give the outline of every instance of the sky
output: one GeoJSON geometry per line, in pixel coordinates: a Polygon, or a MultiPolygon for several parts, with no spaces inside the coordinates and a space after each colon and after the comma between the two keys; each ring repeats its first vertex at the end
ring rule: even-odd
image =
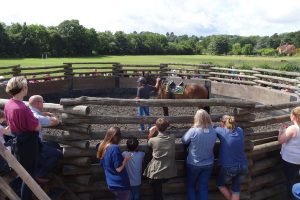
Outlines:
{"type": "Polygon", "coordinates": [[[46,26],[56,26],[65,20],[70,20],[74,19],[79,20],[80,24],[87,28],[94,28],[97,32],[110,31],[114,32],[123,31],[126,33],[147,31],[164,34],[172,32],[176,35],[181,35],[185,34],[189,35],[204,36],[220,34],[247,36],[253,35],[270,36],[276,33],[282,33],[300,31],[300,0],[47,0],[6,0],[1,2],[0,15],[0,22],[4,22],[7,25],[14,23],[38,24],[46,26]]]}

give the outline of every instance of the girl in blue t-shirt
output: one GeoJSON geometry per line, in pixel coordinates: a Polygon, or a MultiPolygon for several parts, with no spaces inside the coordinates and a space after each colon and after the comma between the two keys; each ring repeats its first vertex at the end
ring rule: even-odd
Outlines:
{"type": "Polygon", "coordinates": [[[217,184],[220,191],[224,196],[228,200],[240,200],[240,186],[241,182],[248,171],[247,162],[246,156],[244,152],[244,136],[243,131],[240,127],[236,127],[234,116],[224,115],[221,120],[221,127],[216,128],[217,135],[220,141],[219,155],[218,162],[221,167],[217,180],[217,184]],[[231,179],[232,183],[231,188],[231,192],[224,184],[231,179]]]}
{"type": "Polygon", "coordinates": [[[131,158],[131,156],[127,156],[123,158],[120,150],[118,145],[121,139],[121,133],[119,127],[112,127],[108,129],[108,130],[103,141],[100,145],[97,152],[97,158],[100,159],[100,164],[104,169],[107,184],[109,189],[115,196],[116,200],[129,200],[130,196],[130,184],[128,175],[126,169],[124,169],[126,164],[131,158]]]}

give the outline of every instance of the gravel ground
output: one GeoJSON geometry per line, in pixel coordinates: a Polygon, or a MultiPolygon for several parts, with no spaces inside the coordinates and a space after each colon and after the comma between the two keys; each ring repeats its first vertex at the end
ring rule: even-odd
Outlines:
{"type": "MultiPolygon", "coordinates": [[[[112,106],[91,106],[91,115],[117,116],[137,116],[137,107],[112,106]]],[[[109,127],[113,126],[117,126],[121,128],[121,130],[138,130],[139,126],[138,124],[110,124],[106,125],[92,125],[92,131],[106,131],[109,127]]],[[[190,115],[194,115],[198,108],[196,107],[170,107],[169,110],[169,115],[172,116],[190,115]]],[[[222,114],[233,114],[233,108],[221,106],[211,107],[211,115],[222,114]]],[[[274,124],[267,126],[262,126],[254,128],[254,132],[260,131],[264,131],[276,128],[279,128],[280,124],[274,124]]],[[[152,116],[163,116],[163,112],[162,108],[158,107],[151,107],[150,112],[152,116]]],[[[191,127],[192,124],[171,124],[170,127],[172,129],[187,127],[185,128],[191,127]]],[[[47,129],[46,132],[49,134],[59,134],[58,130],[47,129]]],[[[266,113],[258,113],[255,115],[259,118],[267,117],[266,113]]],[[[93,145],[93,143],[97,143],[99,141],[91,141],[93,145]]],[[[145,142],[142,139],[141,142],[145,142]]],[[[128,98],[133,98],[131,97],[125,97],[128,98]]]]}

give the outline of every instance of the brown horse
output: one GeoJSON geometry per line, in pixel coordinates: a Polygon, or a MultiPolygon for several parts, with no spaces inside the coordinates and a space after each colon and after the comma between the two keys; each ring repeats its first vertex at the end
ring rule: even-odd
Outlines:
{"type": "MultiPolygon", "coordinates": [[[[161,83],[159,85],[158,94],[158,98],[161,99],[209,99],[209,91],[206,86],[202,85],[194,84],[187,84],[183,86],[183,90],[184,89],[182,94],[174,94],[170,95],[170,92],[167,91],[167,87],[168,87],[167,81],[161,81],[161,83]]],[[[168,107],[163,107],[164,115],[164,116],[168,116],[168,107]]],[[[210,112],[210,108],[208,107],[204,107],[204,108],[208,113],[210,112]]]]}

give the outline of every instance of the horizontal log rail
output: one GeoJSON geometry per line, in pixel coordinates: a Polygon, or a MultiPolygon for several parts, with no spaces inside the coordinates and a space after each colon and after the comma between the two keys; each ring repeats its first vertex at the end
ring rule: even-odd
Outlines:
{"type": "Polygon", "coordinates": [[[162,66],[158,65],[153,65],[149,64],[141,65],[127,64],[121,64],[122,68],[126,69],[131,67],[140,68],[159,68],[162,66]]]}
{"type": "Polygon", "coordinates": [[[296,77],[300,77],[300,73],[298,72],[288,72],[277,70],[269,69],[257,68],[253,68],[252,70],[261,72],[269,74],[274,74],[286,76],[296,77]]]}
{"type": "Polygon", "coordinates": [[[209,68],[212,70],[219,71],[226,71],[234,73],[239,72],[253,74],[257,74],[258,72],[259,71],[251,70],[246,70],[240,69],[230,68],[214,67],[209,68]]]}
{"type": "Polygon", "coordinates": [[[41,75],[46,74],[44,75],[49,74],[56,74],[65,72],[65,70],[54,70],[52,71],[47,71],[35,72],[21,73],[17,74],[20,76],[24,76],[35,75],[41,75]]]}
{"type": "Polygon", "coordinates": [[[300,88],[295,86],[288,85],[279,83],[275,83],[261,80],[254,80],[254,82],[261,84],[263,84],[269,86],[275,87],[277,88],[281,88],[293,90],[299,90],[300,88]]]}
{"type": "Polygon", "coordinates": [[[72,65],[84,64],[88,65],[93,64],[110,64],[114,65],[117,64],[121,64],[118,62],[63,62],[63,64],[72,65]]]}
{"type": "MultiPolygon", "coordinates": [[[[75,124],[79,123],[92,124],[138,124],[142,123],[153,124],[159,118],[163,116],[81,116],[83,115],[77,116],[63,113],[62,116],[62,123],[65,124],[75,124]]],[[[183,116],[164,116],[169,122],[174,124],[193,123],[194,117],[194,115],[185,115],[183,116]]],[[[246,127],[250,127],[250,123],[252,122],[247,122],[255,119],[255,115],[245,115],[238,118],[236,118],[237,123],[246,127]]],[[[218,115],[211,115],[211,118],[213,122],[219,122],[221,117],[222,117],[222,114],[218,115]]]]}
{"type": "Polygon", "coordinates": [[[213,67],[216,65],[208,64],[193,64],[179,63],[162,63],[160,64],[166,65],[181,66],[188,66],[199,67],[203,67],[208,68],[213,67]]]}
{"type": "Polygon", "coordinates": [[[265,75],[259,74],[255,74],[253,75],[259,78],[266,79],[281,81],[282,81],[290,83],[296,83],[294,84],[300,83],[300,81],[296,79],[286,78],[275,76],[265,75]]]}
{"type": "Polygon", "coordinates": [[[253,108],[249,109],[238,109],[234,112],[237,114],[247,114],[251,112],[252,113],[266,112],[278,110],[285,109],[293,108],[299,106],[300,106],[300,101],[293,101],[293,102],[278,104],[272,105],[274,104],[264,105],[257,105],[253,108]]]}
{"type": "MultiPolygon", "coordinates": [[[[63,106],[58,104],[50,103],[45,103],[43,104],[45,112],[46,111],[62,113],[67,113],[77,115],[82,115],[86,116],[90,114],[90,107],[85,105],[71,106],[63,106]]],[[[2,108],[3,109],[5,105],[9,100],[7,99],[0,99],[0,108],[2,108]]],[[[23,101],[28,107],[29,105],[28,101],[23,101]]]]}
{"type": "Polygon", "coordinates": [[[248,85],[256,85],[256,83],[252,81],[238,80],[225,78],[213,77],[208,77],[209,80],[220,81],[231,83],[239,84],[248,85]]]}
{"type": "Polygon", "coordinates": [[[31,67],[21,67],[20,69],[21,71],[25,70],[23,71],[30,70],[38,70],[42,69],[44,70],[62,68],[63,70],[66,66],[67,68],[67,65],[57,65],[55,66],[45,66],[31,67]]]}
{"type": "Polygon", "coordinates": [[[173,71],[173,70],[177,71],[181,71],[192,72],[190,71],[195,72],[211,72],[211,69],[210,71],[211,67],[210,69],[203,69],[199,68],[201,69],[195,68],[191,69],[193,68],[168,68],[169,71],[173,71]]]}
{"type": "Polygon", "coordinates": [[[238,74],[224,73],[213,72],[209,72],[210,75],[224,76],[233,77],[243,78],[247,79],[251,79],[253,80],[257,78],[255,76],[245,75],[238,74]]]}
{"type": "Polygon", "coordinates": [[[247,122],[239,122],[238,125],[244,128],[255,127],[260,126],[264,126],[278,123],[289,122],[290,120],[290,116],[288,113],[287,115],[283,115],[271,117],[269,117],[257,119],[255,121],[247,122]]]}
{"type": "Polygon", "coordinates": [[[230,99],[222,98],[200,99],[127,99],[109,98],[87,97],[83,96],[78,98],[63,98],[59,101],[61,105],[83,105],[87,104],[100,105],[104,105],[127,106],[146,106],[161,107],[165,106],[170,107],[182,107],[186,106],[193,107],[220,106],[236,107],[243,108],[251,108],[255,107],[255,102],[252,102],[244,100],[230,99]]]}
{"type": "Polygon", "coordinates": [[[18,68],[21,66],[19,65],[14,65],[10,66],[0,66],[0,70],[5,69],[13,69],[18,68]]]}

